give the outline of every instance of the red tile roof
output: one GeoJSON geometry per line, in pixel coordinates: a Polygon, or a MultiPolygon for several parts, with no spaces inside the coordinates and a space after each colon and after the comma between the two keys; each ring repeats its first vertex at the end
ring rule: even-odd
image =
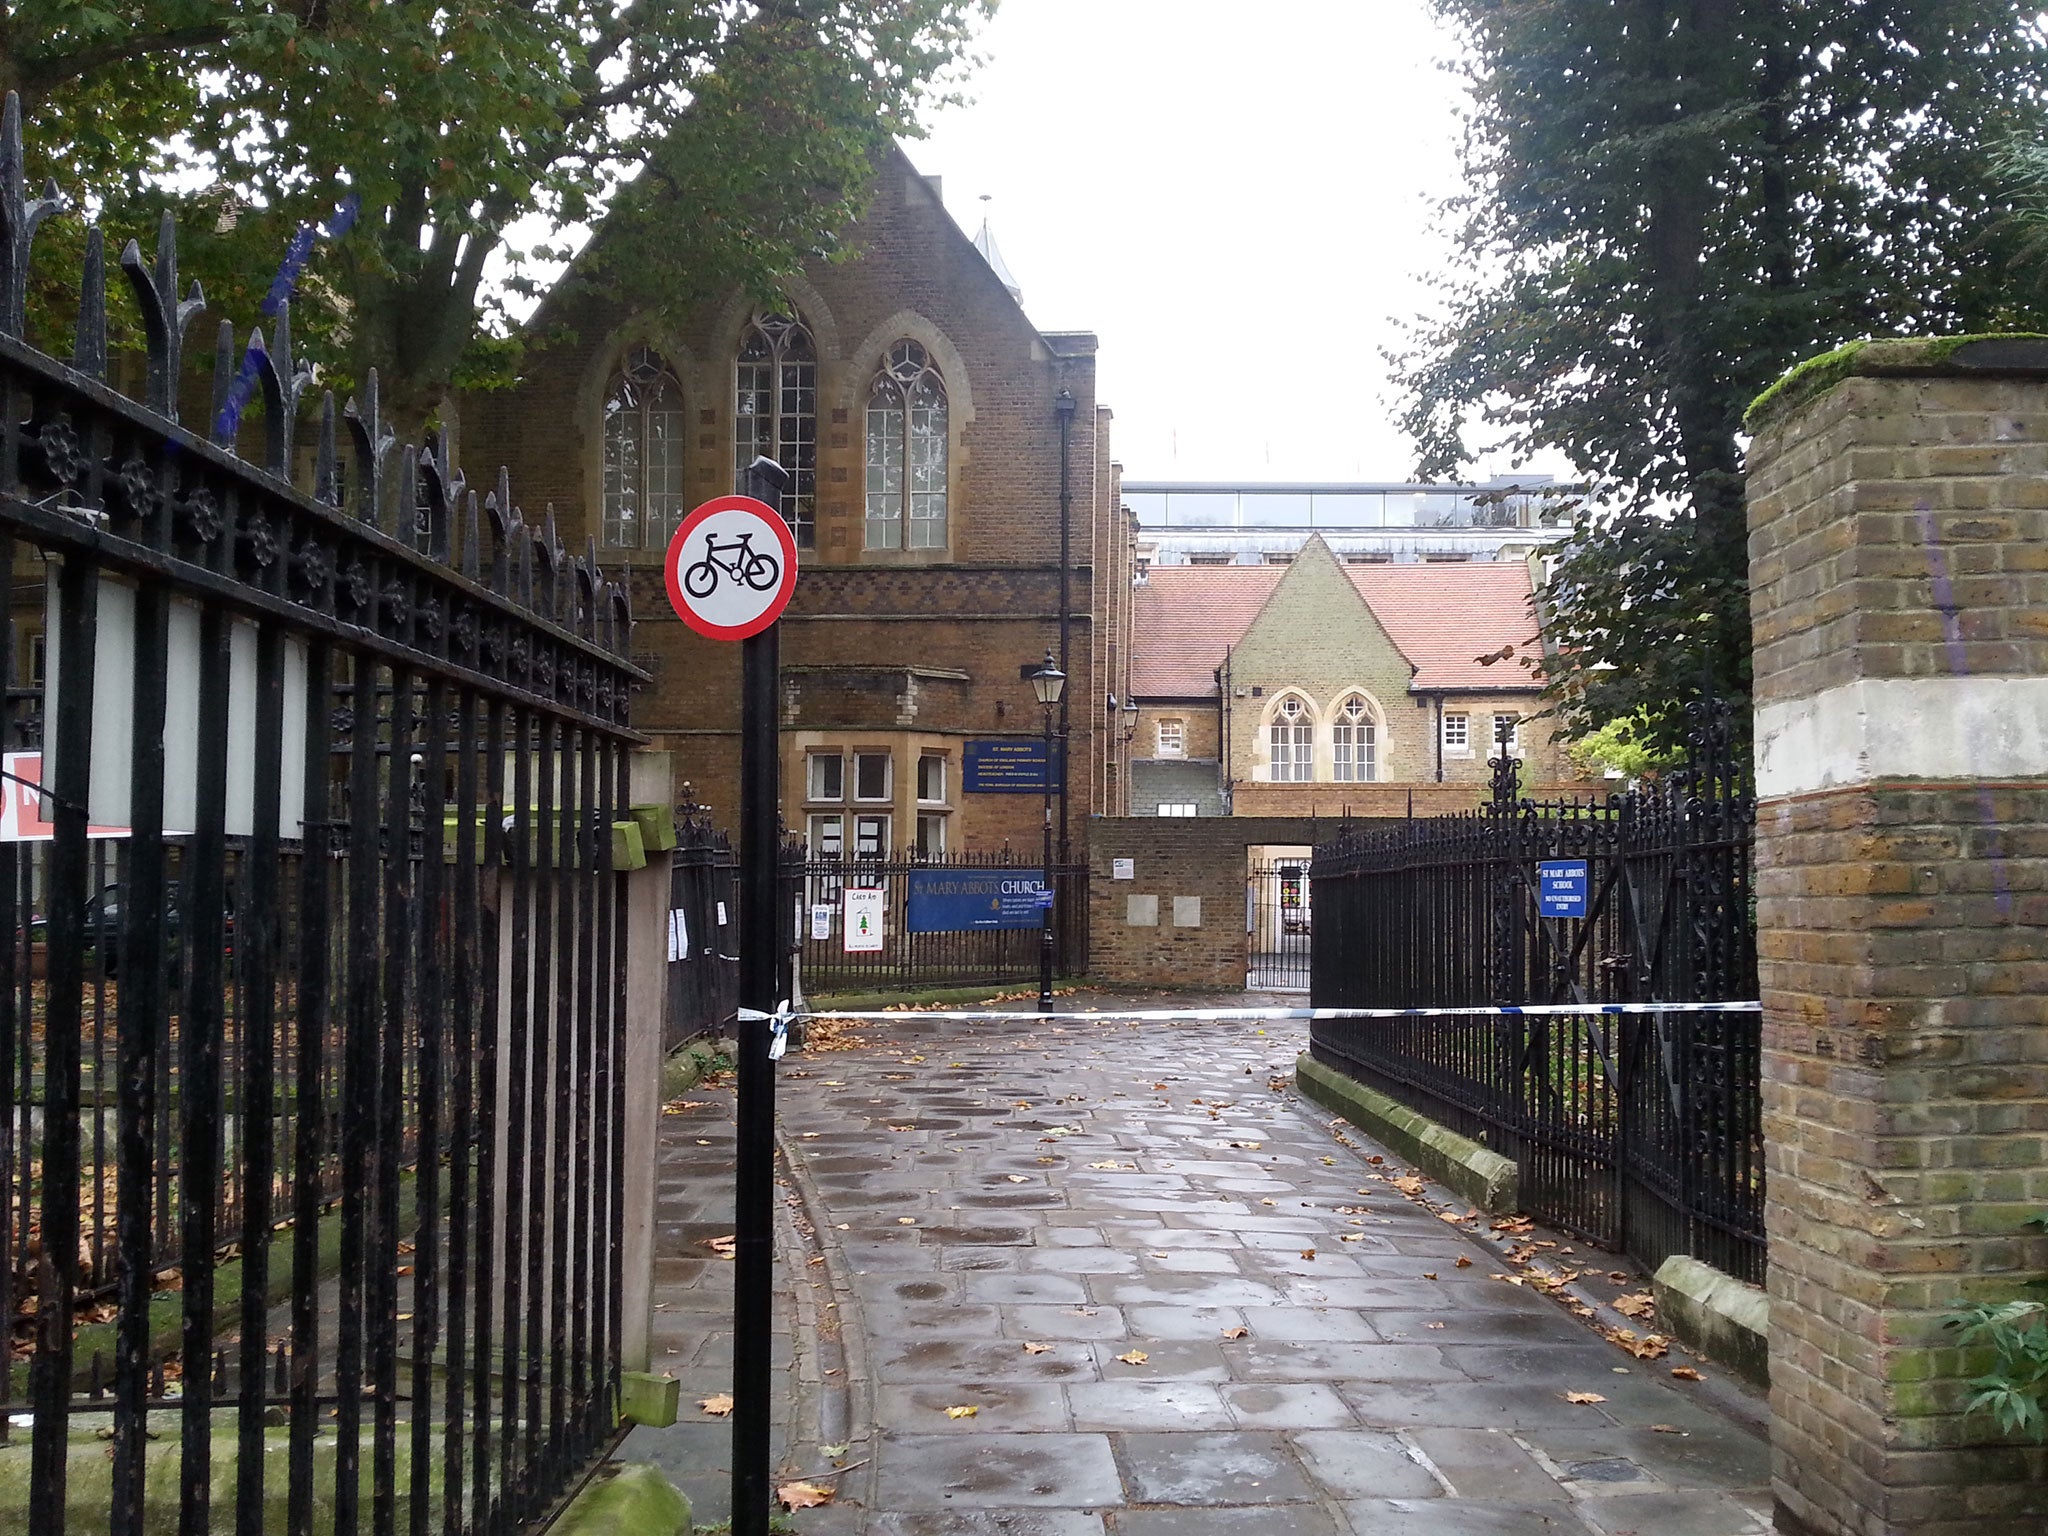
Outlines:
{"type": "MultiPolygon", "coordinates": [[[[1518,664],[1524,654],[1540,655],[1536,624],[1528,606],[1531,590],[1528,568],[1520,561],[1351,565],[1342,567],[1397,646],[1418,670],[1412,686],[1427,689],[1539,688],[1542,675],[1518,664]],[[1478,659],[1512,647],[1513,655],[1485,664],[1478,659]]],[[[1154,566],[1134,597],[1131,690],[1135,697],[1205,697],[1215,693],[1214,670],[1247,630],[1291,566],[1227,566],[1154,566]]]]}
{"type": "Polygon", "coordinates": [[[1145,584],[1134,592],[1131,690],[1135,697],[1208,697],[1216,692],[1215,670],[1223,661],[1226,649],[1239,641],[1288,567],[1278,566],[1175,566],[1153,566],[1145,584]]]}
{"type": "Polygon", "coordinates": [[[1520,664],[1523,655],[1541,657],[1538,627],[1529,605],[1532,590],[1528,566],[1517,559],[1490,562],[1347,565],[1343,568],[1397,646],[1418,669],[1412,687],[1454,689],[1541,688],[1543,675],[1520,664]],[[1478,658],[1496,655],[1510,647],[1513,654],[1486,664],[1478,658]]]}

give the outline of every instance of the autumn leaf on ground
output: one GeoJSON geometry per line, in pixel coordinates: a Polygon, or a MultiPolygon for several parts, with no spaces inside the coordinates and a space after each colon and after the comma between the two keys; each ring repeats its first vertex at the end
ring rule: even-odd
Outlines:
{"type": "Polygon", "coordinates": [[[729,1260],[733,1258],[736,1247],[736,1237],[730,1235],[705,1240],[705,1245],[710,1247],[722,1258],[729,1260]]]}
{"type": "Polygon", "coordinates": [[[1366,1234],[1360,1233],[1348,1233],[1340,1235],[1340,1241],[1347,1242],[1362,1242],[1366,1234]]]}
{"type": "Polygon", "coordinates": [[[1089,1162],[1088,1167],[1095,1170],[1115,1170],[1120,1166],[1115,1160],[1089,1162]]]}
{"type": "Polygon", "coordinates": [[[1423,1272],[1422,1278],[1433,1281],[1437,1280],[1438,1276],[1437,1272],[1423,1272]]]}
{"type": "Polygon", "coordinates": [[[891,1132],[902,1133],[912,1132],[915,1126],[909,1125],[896,1125],[892,1124],[887,1127],[891,1132]]]}
{"type": "Polygon", "coordinates": [[[715,1394],[699,1401],[699,1407],[705,1414],[718,1417],[724,1417],[731,1414],[735,1405],[735,1399],[728,1394],[715,1394]]]}
{"type": "Polygon", "coordinates": [[[1149,1357],[1145,1351],[1134,1349],[1128,1352],[1114,1357],[1119,1361],[1132,1365],[1140,1365],[1146,1363],[1149,1357]]]}
{"type": "Polygon", "coordinates": [[[850,1442],[836,1445],[821,1445],[820,1450],[822,1454],[831,1459],[837,1460],[846,1456],[850,1449],[850,1442]]]}
{"type": "Polygon", "coordinates": [[[1702,1379],[1700,1372],[1690,1367],[1681,1366],[1672,1368],[1670,1372],[1671,1376],[1677,1379],[1688,1381],[1698,1381],[1702,1379]]]}
{"type": "Polygon", "coordinates": [[[1447,1327],[1445,1323],[1439,1321],[1437,1322],[1430,1322],[1425,1325],[1428,1329],[1435,1330],[1441,1330],[1447,1327]]]}
{"type": "Polygon", "coordinates": [[[1683,1435],[1687,1432],[1674,1425],[1658,1423],[1651,1426],[1652,1432],[1662,1434],[1683,1435]]]}
{"type": "Polygon", "coordinates": [[[1471,1267],[1473,1262],[1469,1257],[1459,1256],[1455,1261],[1455,1267],[1459,1269],[1471,1267]]]}
{"type": "Polygon", "coordinates": [[[1561,1394],[1563,1399],[1569,1403],[1580,1405],[1598,1404],[1608,1400],[1601,1394],[1586,1392],[1568,1392],[1561,1394]]]}
{"type": "Polygon", "coordinates": [[[1300,1255],[1302,1259],[1311,1261],[1315,1259],[1317,1251],[1313,1248],[1300,1250],[1300,1255]]]}
{"type": "Polygon", "coordinates": [[[1376,1165],[1384,1165],[1384,1157],[1377,1155],[1368,1155],[1366,1160],[1369,1164],[1376,1165]]]}
{"type": "Polygon", "coordinates": [[[1424,1194],[1425,1184],[1420,1177],[1411,1175],[1393,1177],[1389,1182],[1398,1190],[1407,1195],[1418,1196],[1424,1194]]]}
{"type": "Polygon", "coordinates": [[[944,1408],[945,1414],[950,1419],[961,1419],[973,1417],[978,1415],[978,1405],[955,1405],[944,1408]]]}
{"type": "Polygon", "coordinates": [[[916,1217],[905,1216],[897,1218],[898,1224],[905,1225],[916,1225],[916,1217]]]}
{"type": "Polygon", "coordinates": [[[807,1482],[794,1482],[778,1486],[777,1497],[785,1509],[817,1507],[830,1504],[836,1491],[807,1482]]]}
{"type": "Polygon", "coordinates": [[[1051,1346],[1041,1342],[1031,1341],[1025,1341],[1022,1346],[1024,1352],[1031,1355],[1041,1354],[1049,1351],[1051,1346]]]}
{"type": "Polygon", "coordinates": [[[1648,1293],[1636,1293],[1616,1298],[1612,1304],[1615,1310],[1624,1316],[1632,1318],[1648,1317],[1654,1310],[1654,1297],[1648,1293]]]}
{"type": "Polygon", "coordinates": [[[1260,1203],[1265,1206],[1276,1206],[1277,1202],[1270,1198],[1262,1198],[1260,1203]]]}
{"type": "Polygon", "coordinates": [[[1250,1330],[1243,1325],[1224,1330],[1222,1337],[1226,1339],[1242,1339],[1249,1336],[1250,1330]]]}

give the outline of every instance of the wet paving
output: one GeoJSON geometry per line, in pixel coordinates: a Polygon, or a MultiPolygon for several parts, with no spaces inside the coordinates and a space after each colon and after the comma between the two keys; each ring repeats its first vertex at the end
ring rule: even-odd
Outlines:
{"type": "MultiPolygon", "coordinates": [[[[833,1505],[793,1515],[798,1530],[1075,1536],[1131,1533],[1402,1536],[1567,1533],[1577,1536],[1743,1536],[1768,1530],[1767,1447],[1658,1362],[1631,1359],[1531,1289],[1498,1281],[1499,1254],[1390,1187],[1393,1160],[1352,1132],[1347,1146],[1290,1086],[1304,1025],[942,1022],[913,1016],[873,1030],[866,1049],[789,1058],[780,1079],[782,1136],[812,1248],[790,1234],[782,1312],[789,1398],[780,1463],[837,1490],[833,1505]],[[815,1355],[804,1338],[818,1327],[833,1340],[815,1355]],[[835,1458],[818,1448],[827,1433],[847,1448],[835,1458]]],[[[717,1313],[731,1273],[702,1243],[722,1227],[715,1165],[730,1166],[729,1100],[713,1090],[664,1124],[663,1261],[654,1365],[684,1376],[685,1422],[672,1431],[637,1431],[623,1454],[654,1458],[699,1499],[699,1520],[721,1516],[727,1428],[695,1407],[720,1385],[730,1342],[717,1313]]]]}

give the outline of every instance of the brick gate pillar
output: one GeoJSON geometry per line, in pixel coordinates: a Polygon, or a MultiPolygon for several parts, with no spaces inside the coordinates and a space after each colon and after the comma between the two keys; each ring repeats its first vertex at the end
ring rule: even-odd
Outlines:
{"type": "Polygon", "coordinates": [[[1993,340],[1962,344],[1875,343],[1807,365],[1753,409],[1749,483],[1758,789],[1757,849],[1768,1185],[1774,1481],[1781,1529],[1831,1536],[2038,1536],[2048,1528],[2048,1454],[1965,1412],[1969,1378],[1986,1363],[1960,1352],[1942,1317],[1963,1301],[2012,1299],[2025,1278],[2048,1270],[2048,1242],[2024,1224],[2048,1208],[2048,342],[1993,340]]]}

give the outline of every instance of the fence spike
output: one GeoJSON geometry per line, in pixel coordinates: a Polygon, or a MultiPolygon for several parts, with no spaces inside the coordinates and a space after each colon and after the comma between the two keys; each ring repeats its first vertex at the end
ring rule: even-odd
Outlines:
{"type": "MultiPolygon", "coordinates": [[[[381,526],[380,516],[384,493],[385,462],[395,442],[395,434],[382,419],[378,370],[371,367],[364,382],[363,398],[368,404],[362,405],[353,397],[348,401],[343,414],[349,430],[357,462],[356,513],[358,519],[373,526],[381,526]]],[[[413,495],[409,490],[405,498],[409,504],[413,495]]]]}
{"type": "Polygon", "coordinates": [[[332,391],[323,391],[321,426],[317,449],[313,492],[315,499],[338,509],[341,501],[334,397],[332,391]]]}
{"type": "Polygon", "coordinates": [[[27,283],[34,235],[44,220],[65,208],[68,201],[59,193],[54,180],[46,182],[42,195],[33,199],[26,197],[21,112],[18,94],[9,90],[0,113],[0,334],[25,337],[27,283]]]}
{"type": "Polygon", "coordinates": [[[96,224],[88,230],[74,343],[73,368],[98,382],[105,379],[107,354],[106,331],[104,236],[96,224]]]}
{"type": "Polygon", "coordinates": [[[217,331],[214,362],[210,438],[218,445],[234,452],[239,429],[239,407],[232,408],[238,371],[235,355],[235,329],[232,321],[222,318],[217,331]]]}
{"type": "Polygon", "coordinates": [[[461,538],[461,574],[473,581],[478,580],[480,571],[480,497],[472,490],[466,495],[466,509],[461,538]]]}

